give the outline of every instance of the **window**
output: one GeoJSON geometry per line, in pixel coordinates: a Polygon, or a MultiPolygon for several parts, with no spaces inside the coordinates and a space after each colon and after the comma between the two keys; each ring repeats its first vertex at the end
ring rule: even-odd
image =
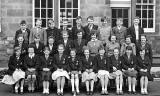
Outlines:
{"type": "Polygon", "coordinates": [[[47,26],[47,22],[49,19],[53,19],[54,17],[54,0],[33,0],[33,9],[34,7],[33,12],[33,26],[35,26],[35,20],[39,18],[42,19],[42,27],[46,28],[47,26]]]}
{"type": "Polygon", "coordinates": [[[155,0],[136,0],[136,16],[140,17],[140,21],[142,22],[139,24],[143,27],[145,32],[155,32],[155,0]]]}
{"type": "Polygon", "coordinates": [[[116,19],[119,18],[123,18],[123,26],[128,27],[128,15],[129,11],[128,13],[128,8],[112,8],[112,27],[116,26],[116,19]]]}
{"type": "Polygon", "coordinates": [[[80,15],[80,0],[59,0],[59,27],[62,27],[62,23],[63,19],[67,19],[68,21],[68,28],[70,28],[76,24],[76,17],[80,15]]]}

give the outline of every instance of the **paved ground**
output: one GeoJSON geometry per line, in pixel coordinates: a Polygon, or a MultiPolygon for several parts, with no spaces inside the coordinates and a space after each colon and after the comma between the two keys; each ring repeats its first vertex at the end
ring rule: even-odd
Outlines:
{"type": "MultiPolygon", "coordinates": [[[[149,85],[149,95],[147,96],[160,96],[160,81],[153,81],[155,82],[150,82],[149,85]]],[[[20,96],[22,95],[18,95],[11,93],[11,86],[6,85],[2,84],[0,84],[0,96],[20,96]]],[[[34,93],[31,94],[29,93],[26,93],[22,96],[43,96],[41,92],[38,92],[34,93]]],[[[116,96],[114,92],[114,91],[110,90],[109,92],[111,93],[107,96],[116,96]]],[[[49,96],[58,96],[54,93],[56,92],[52,92],[49,96]]],[[[93,95],[96,96],[101,96],[99,92],[97,92],[93,95]]],[[[63,96],[71,96],[71,94],[69,93],[65,93],[65,95],[63,96]]],[[[86,96],[84,92],[82,92],[81,95],[78,96],[86,96]]],[[[126,92],[123,96],[129,96],[126,92]]],[[[139,94],[135,95],[138,96],[142,96],[139,94]]],[[[132,96],[134,96],[133,94],[132,96]]]]}

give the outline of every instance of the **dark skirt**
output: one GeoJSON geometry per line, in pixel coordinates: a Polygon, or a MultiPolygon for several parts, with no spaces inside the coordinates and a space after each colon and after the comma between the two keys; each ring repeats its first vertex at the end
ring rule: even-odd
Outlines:
{"type": "Polygon", "coordinates": [[[124,73],[125,76],[128,77],[137,77],[137,73],[139,73],[135,70],[129,71],[131,70],[126,70],[124,73]]]}
{"type": "Polygon", "coordinates": [[[42,81],[50,81],[51,79],[51,71],[42,71],[41,73],[42,77],[42,81]]]}
{"type": "Polygon", "coordinates": [[[149,81],[153,81],[153,78],[151,74],[149,73],[151,72],[144,72],[140,71],[139,73],[140,77],[145,76],[147,76],[149,81]]]}
{"type": "Polygon", "coordinates": [[[35,71],[32,72],[27,70],[26,72],[26,76],[31,75],[36,75],[38,73],[35,71]]]}

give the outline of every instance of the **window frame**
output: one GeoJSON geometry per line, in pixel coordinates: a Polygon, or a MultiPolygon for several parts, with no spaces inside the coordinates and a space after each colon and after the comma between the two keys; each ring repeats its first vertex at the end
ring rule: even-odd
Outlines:
{"type": "MultiPolygon", "coordinates": [[[[58,0],[58,27],[59,29],[61,24],[59,23],[61,23],[60,21],[60,17],[61,13],[60,15],[60,9],[69,9],[74,10],[72,9],[77,9],[77,8],[60,8],[60,1],[62,0],[58,0]]],[[[78,16],[80,16],[80,0],[78,0],[78,11],[78,16]]],[[[69,19],[73,19],[75,18],[71,18],[69,19]]],[[[65,19],[67,19],[66,17],[65,19]]],[[[72,15],[73,15],[73,14],[72,13],[72,15]]],[[[72,21],[72,23],[73,23],[73,22],[72,21]]],[[[72,25],[72,27],[73,27],[73,26],[72,25]]]]}
{"type": "MultiPolygon", "coordinates": [[[[149,6],[147,5],[153,5],[153,28],[143,28],[145,33],[155,33],[155,26],[156,26],[155,22],[155,18],[156,12],[155,14],[156,9],[156,5],[154,4],[156,4],[156,0],[153,0],[153,3],[150,4],[149,2],[145,3],[138,3],[135,1],[136,4],[134,5],[141,5],[141,6],[145,5],[149,6]]],[[[142,17],[143,9],[142,6],[140,10],[141,12],[140,24],[141,23],[140,25],[142,25],[142,20],[143,18],[142,17]]],[[[136,14],[137,9],[135,6],[135,14],[136,14]]],[[[148,16],[147,17],[147,27],[148,25],[148,16]]],[[[149,10],[148,8],[145,10],[149,10]]],[[[147,15],[148,15],[148,11],[147,11],[147,15]]],[[[147,0],[147,1],[148,1],[149,0],[147,0]]],[[[136,16],[137,15],[135,15],[135,16],[136,16]]]]}
{"type": "MultiPolygon", "coordinates": [[[[35,27],[35,18],[36,20],[35,13],[35,8],[36,10],[35,5],[35,0],[32,0],[32,27],[35,27]]],[[[54,5],[54,1],[56,0],[52,0],[53,5],[52,8],[44,8],[45,9],[48,10],[46,9],[52,9],[52,13],[53,15],[51,19],[55,20],[54,19],[55,14],[53,13],[55,12],[54,8],[55,10],[54,5]]],[[[42,7],[41,9],[41,0],[39,0],[40,2],[40,10],[44,9],[42,7]]],[[[44,18],[46,19],[46,23],[47,23],[49,18],[47,17],[48,18],[44,18]]],[[[38,19],[44,19],[42,18],[41,17],[41,10],[40,13],[40,18],[38,19]]],[[[44,27],[42,27],[46,29],[47,27],[48,26],[44,27]]],[[[47,12],[46,10],[46,15],[47,13],[47,12]]],[[[47,1],[49,0],[45,0],[47,1]]],[[[47,5],[47,2],[46,3],[47,5]]]]}

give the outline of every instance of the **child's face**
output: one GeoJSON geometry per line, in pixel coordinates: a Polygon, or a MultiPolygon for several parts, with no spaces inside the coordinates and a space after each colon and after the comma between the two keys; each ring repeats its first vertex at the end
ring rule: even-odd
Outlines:
{"type": "Polygon", "coordinates": [[[111,36],[111,40],[112,42],[116,41],[116,36],[111,36]]]}
{"type": "Polygon", "coordinates": [[[128,54],[132,54],[132,50],[128,50],[127,48],[126,53],[128,54]]]}
{"type": "Polygon", "coordinates": [[[47,55],[49,55],[50,52],[47,48],[45,51],[44,49],[44,54],[47,55]]]}
{"type": "Polygon", "coordinates": [[[63,38],[66,39],[68,38],[68,34],[67,33],[63,33],[63,38]]]}
{"type": "Polygon", "coordinates": [[[104,25],[108,23],[106,19],[101,23],[104,25]]]}
{"type": "Polygon", "coordinates": [[[145,43],[146,41],[146,37],[145,36],[141,36],[141,43],[145,43]]]}
{"type": "Polygon", "coordinates": [[[77,35],[77,36],[80,40],[82,37],[82,32],[79,32],[77,35]]]}
{"type": "Polygon", "coordinates": [[[15,56],[20,56],[21,52],[21,50],[16,50],[15,54],[17,55],[15,56]]]}
{"type": "Polygon", "coordinates": [[[123,24],[123,21],[119,20],[117,20],[116,23],[119,27],[120,26],[123,24]]]}
{"type": "Polygon", "coordinates": [[[97,39],[96,34],[94,34],[90,37],[93,39],[96,39],[96,37],[97,39]]]}
{"type": "Polygon", "coordinates": [[[63,54],[64,48],[65,47],[59,46],[58,49],[59,54],[63,54]]]}
{"type": "Polygon", "coordinates": [[[94,20],[89,18],[88,19],[88,24],[93,24],[94,20]]]}
{"type": "Polygon", "coordinates": [[[27,27],[27,25],[25,24],[21,24],[20,27],[22,30],[26,29],[27,27]]]}
{"type": "Polygon", "coordinates": [[[37,20],[36,22],[36,26],[41,27],[42,23],[42,21],[41,20],[37,20]]]}
{"type": "Polygon", "coordinates": [[[104,55],[105,51],[106,50],[102,49],[100,51],[99,49],[99,53],[102,57],[104,55]]]}
{"type": "Polygon", "coordinates": [[[74,58],[76,56],[76,52],[72,50],[70,53],[71,57],[74,58]]]}
{"type": "Polygon", "coordinates": [[[49,38],[48,40],[49,44],[53,44],[54,43],[54,39],[53,38],[49,38]]]}
{"type": "Polygon", "coordinates": [[[143,51],[140,51],[140,55],[143,56],[145,55],[145,50],[141,50],[143,51]]]}
{"type": "Polygon", "coordinates": [[[28,52],[29,54],[33,54],[34,52],[34,48],[28,48],[28,52]]]}
{"type": "Polygon", "coordinates": [[[138,19],[134,19],[133,23],[134,21],[134,24],[138,25],[140,22],[140,20],[138,19]]]}
{"type": "Polygon", "coordinates": [[[22,37],[18,37],[18,42],[21,43],[23,42],[24,38],[22,37]]]}
{"type": "Polygon", "coordinates": [[[91,54],[90,53],[88,49],[86,50],[84,50],[84,54],[87,55],[91,54]]]}
{"type": "Polygon", "coordinates": [[[126,42],[127,44],[131,43],[131,39],[130,38],[126,38],[126,42]]]}
{"type": "Polygon", "coordinates": [[[82,19],[77,19],[76,22],[77,24],[81,24],[82,23],[82,19]]]}
{"type": "Polygon", "coordinates": [[[119,50],[118,49],[114,49],[114,53],[113,54],[117,56],[118,54],[119,56],[119,50]]]}
{"type": "Polygon", "coordinates": [[[53,21],[51,22],[50,22],[49,26],[50,28],[54,28],[55,24],[53,21]]]}

